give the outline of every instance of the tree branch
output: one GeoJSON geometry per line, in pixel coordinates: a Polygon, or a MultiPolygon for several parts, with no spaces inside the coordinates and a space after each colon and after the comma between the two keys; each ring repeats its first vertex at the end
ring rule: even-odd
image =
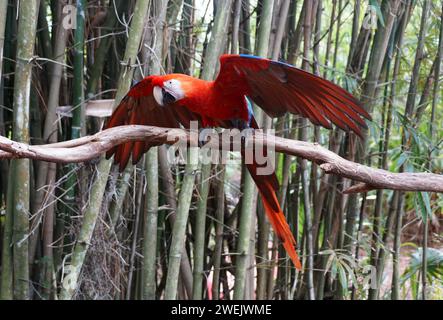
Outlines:
{"type": "MultiPolygon", "coordinates": [[[[343,191],[347,193],[366,192],[375,189],[387,189],[409,191],[423,191],[443,193],[443,175],[428,173],[394,173],[384,170],[370,167],[347,160],[315,143],[287,139],[265,134],[256,130],[254,134],[246,137],[246,143],[253,143],[257,146],[268,147],[272,145],[276,151],[304,158],[319,164],[321,169],[330,174],[334,174],[360,182],[343,191]]],[[[188,131],[181,129],[175,129],[146,126],[129,125],[112,128],[99,132],[97,134],[69,141],[44,145],[30,145],[13,141],[4,137],[0,136],[0,159],[25,158],[60,163],[71,163],[88,161],[100,156],[108,150],[117,145],[128,141],[143,140],[149,141],[152,145],[173,144],[179,141],[198,143],[198,134],[192,134],[188,131]]],[[[209,147],[218,147],[218,141],[208,141],[209,147]]]]}

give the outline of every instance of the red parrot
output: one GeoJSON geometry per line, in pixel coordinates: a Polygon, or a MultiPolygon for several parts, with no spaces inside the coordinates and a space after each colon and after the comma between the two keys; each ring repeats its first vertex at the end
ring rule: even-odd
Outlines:
{"type": "MultiPolygon", "coordinates": [[[[271,117],[283,116],[287,111],[308,118],[313,124],[332,129],[331,122],[345,131],[351,130],[361,137],[361,128],[367,128],[364,118],[371,120],[370,115],[361,107],[358,100],[345,90],[329,81],[284,63],[249,55],[221,55],[220,60],[220,71],[215,81],[206,81],[182,74],[154,75],[145,78],[132,87],[116,109],[104,128],[135,124],[172,128],[183,126],[188,129],[190,121],[197,120],[202,127],[247,128],[257,128],[249,98],[264,110],[271,117]]],[[[301,265],[295,249],[295,240],[283,213],[276,194],[278,183],[275,173],[268,175],[257,175],[257,163],[246,164],[249,171],[255,182],[262,197],[266,213],[272,226],[296,268],[301,269],[301,265]]],[[[114,161],[123,170],[132,155],[132,163],[136,164],[151,145],[145,141],[137,141],[122,144],[113,148],[107,152],[107,159],[114,155],[114,161]]]]}

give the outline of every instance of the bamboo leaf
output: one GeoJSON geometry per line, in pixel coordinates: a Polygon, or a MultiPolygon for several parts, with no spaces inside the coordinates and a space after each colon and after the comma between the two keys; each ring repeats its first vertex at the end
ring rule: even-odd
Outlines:
{"type": "Polygon", "coordinates": [[[416,209],[417,207],[420,209],[415,211],[421,213],[421,217],[423,221],[426,221],[431,217],[432,213],[429,195],[427,192],[417,192],[416,195],[416,209]]]}

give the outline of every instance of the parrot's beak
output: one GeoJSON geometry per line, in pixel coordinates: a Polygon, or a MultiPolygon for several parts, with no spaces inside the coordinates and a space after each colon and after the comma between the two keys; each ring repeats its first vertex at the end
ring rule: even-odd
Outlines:
{"type": "Polygon", "coordinates": [[[153,95],[155,100],[160,106],[164,106],[163,97],[162,88],[158,86],[155,86],[153,89],[153,95]]]}
{"type": "Polygon", "coordinates": [[[177,100],[173,93],[164,88],[158,87],[160,86],[155,86],[153,89],[153,94],[155,99],[158,104],[162,106],[174,103],[177,100]]]}

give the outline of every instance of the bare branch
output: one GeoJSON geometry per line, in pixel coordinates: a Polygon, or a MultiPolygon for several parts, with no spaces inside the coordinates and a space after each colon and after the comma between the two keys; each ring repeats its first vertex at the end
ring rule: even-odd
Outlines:
{"type": "MultiPolygon", "coordinates": [[[[252,143],[256,145],[265,147],[272,144],[276,151],[304,158],[319,164],[321,169],[330,174],[334,174],[360,182],[344,191],[347,193],[366,192],[373,189],[387,189],[409,191],[426,191],[443,193],[443,175],[428,173],[394,173],[384,170],[370,167],[344,159],[331,151],[315,143],[293,140],[277,137],[259,132],[255,132],[255,134],[247,137],[247,143],[252,143]]],[[[97,133],[97,134],[69,141],[45,145],[29,145],[13,141],[4,137],[0,136],[0,159],[26,158],[51,162],[64,163],[84,162],[100,156],[114,146],[128,141],[145,140],[149,141],[152,145],[173,144],[179,141],[197,143],[198,135],[190,135],[187,130],[131,125],[112,128],[97,133]]],[[[213,147],[209,141],[209,146],[213,147]]]]}

